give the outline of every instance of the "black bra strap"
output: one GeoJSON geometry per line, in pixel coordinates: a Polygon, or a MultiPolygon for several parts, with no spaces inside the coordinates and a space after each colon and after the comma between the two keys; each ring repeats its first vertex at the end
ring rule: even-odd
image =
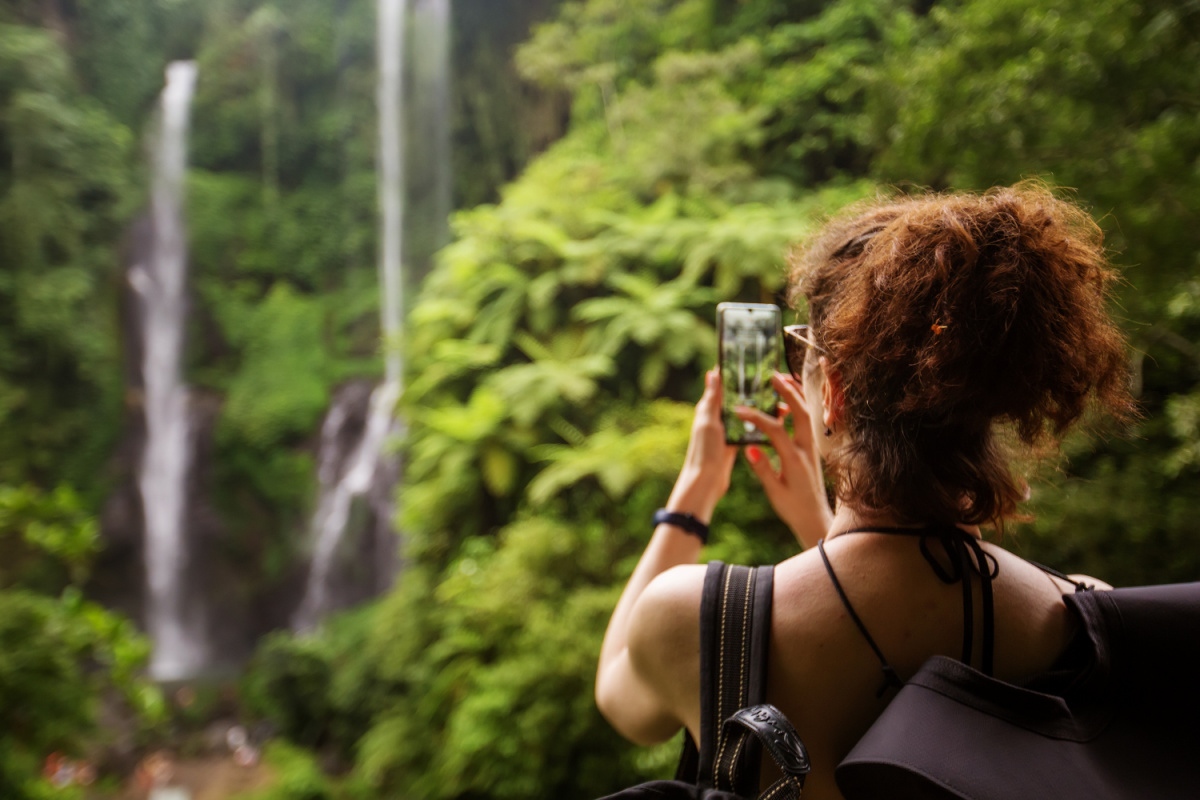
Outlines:
{"type": "Polygon", "coordinates": [[[883,682],[875,694],[880,698],[891,687],[899,688],[902,683],[894,669],[887,661],[882,652],[851,605],[826,553],[824,546],[824,539],[818,541],[818,548],[828,574],[843,604],[851,618],[880,662],[884,678],[883,682]]]}
{"type": "MultiPolygon", "coordinates": [[[[982,671],[989,676],[994,672],[994,603],[992,580],[998,575],[999,565],[995,558],[983,549],[978,538],[955,526],[946,524],[912,528],[888,527],[853,529],[843,533],[877,533],[920,537],[920,551],[940,580],[949,585],[962,581],[963,590],[963,644],[961,660],[969,665],[973,659],[974,627],[973,594],[970,577],[971,572],[979,574],[981,583],[983,620],[982,671]],[[948,562],[944,564],[932,553],[930,540],[939,542],[948,562]]],[[[895,674],[853,610],[833,571],[822,544],[820,548],[825,565],[844,604],[862,633],[880,660],[885,674],[885,682],[880,694],[890,685],[899,685],[898,678],[892,683],[895,674]]]]}
{"type": "Polygon", "coordinates": [[[1026,559],[1027,562],[1048,574],[1072,584],[1075,588],[1075,593],[1094,590],[1094,586],[1074,579],[1059,571],[1035,561],[1026,559]]]}

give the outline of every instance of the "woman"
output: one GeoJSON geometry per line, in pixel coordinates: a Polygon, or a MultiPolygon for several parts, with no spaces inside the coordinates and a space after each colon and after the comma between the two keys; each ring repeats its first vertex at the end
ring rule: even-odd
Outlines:
{"type": "MultiPolygon", "coordinates": [[[[766,432],[779,458],[778,472],[761,448],[747,447],[744,455],[776,510],[805,551],[776,566],[767,696],[798,728],[813,761],[805,797],[838,798],[833,769],[887,705],[897,686],[935,653],[965,659],[1005,680],[1019,681],[1048,670],[1070,642],[1075,626],[1060,596],[1076,587],[979,538],[981,525],[1002,529],[1029,491],[1011,465],[1016,455],[1051,449],[1092,404],[1123,418],[1134,414],[1126,376],[1125,341],[1104,308],[1114,274],[1105,263],[1099,228],[1085,213],[1036,186],[1024,185],[977,195],[931,196],[876,203],[833,222],[793,263],[791,299],[808,308],[810,328],[788,330],[790,375],[773,379],[793,426],[749,408],[737,413],[766,432]],[[972,604],[944,563],[952,547],[969,548],[983,568],[968,577],[972,604]],[[983,572],[992,578],[995,633],[975,621],[983,604],[983,572]],[[833,476],[837,508],[827,506],[822,463],[833,476]]],[[[699,607],[705,568],[695,564],[702,542],[680,526],[659,524],[609,621],[598,669],[595,697],[602,712],[622,734],[638,743],[660,742],[685,725],[695,738],[699,729],[699,607]]],[[[719,377],[712,371],[697,407],[687,459],[665,508],[707,524],[728,485],[737,450],[724,444],[719,377]]]]}

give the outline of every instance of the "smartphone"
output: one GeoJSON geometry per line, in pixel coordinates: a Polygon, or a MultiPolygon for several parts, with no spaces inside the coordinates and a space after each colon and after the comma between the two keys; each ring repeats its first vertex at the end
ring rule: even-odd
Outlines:
{"type": "Polygon", "coordinates": [[[741,405],[756,408],[772,416],[777,415],[779,398],[770,379],[778,368],[781,337],[781,311],[775,304],[722,303],[717,306],[717,326],[719,338],[719,367],[723,390],[722,414],[727,443],[739,445],[768,443],[766,435],[751,423],[743,422],[733,411],[734,406],[741,405]]]}

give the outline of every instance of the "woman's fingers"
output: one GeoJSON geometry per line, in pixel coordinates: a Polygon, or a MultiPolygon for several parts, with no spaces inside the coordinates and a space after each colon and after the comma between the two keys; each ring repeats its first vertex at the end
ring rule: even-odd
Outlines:
{"type": "Polygon", "coordinates": [[[766,453],[759,447],[755,445],[746,446],[745,452],[746,458],[752,470],[759,479],[773,505],[777,505],[777,500],[786,492],[786,488],[781,478],[775,471],[766,453]]]}
{"type": "Polygon", "coordinates": [[[793,412],[793,439],[799,445],[804,446],[811,438],[810,418],[808,413],[808,409],[801,385],[792,376],[777,372],[772,377],[773,385],[787,406],[793,412]]]}
{"type": "Polygon", "coordinates": [[[697,422],[701,419],[716,419],[719,423],[723,391],[718,370],[715,368],[708,371],[705,375],[705,388],[696,408],[696,414],[697,422]]]}
{"type": "Polygon", "coordinates": [[[772,384],[783,400],[789,407],[806,413],[807,409],[806,402],[802,386],[791,376],[776,371],[772,377],[772,384]]]}
{"type": "Polygon", "coordinates": [[[777,471],[761,447],[751,446],[746,449],[747,462],[762,484],[769,500],[780,517],[791,529],[803,546],[811,546],[827,528],[831,513],[825,493],[820,462],[814,446],[811,422],[802,388],[793,378],[776,373],[772,382],[786,405],[786,411],[775,417],[753,408],[738,406],[734,411],[742,420],[752,424],[766,436],[779,456],[777,471]],[[783,418],[791,413],[793,432],[789,434],[783,418]]]}
{"type": "Polygon", "coordinates": [[[705,391],[701,399],[702,408],[698,410],[698,422],[702,411],[704,420],[712,439],[712,447],[720,453],[721,460],[727,472],[732,469],[733,462],[736,457],[737,447],[726,443],[724,424],[721,411],[722,407],[723,388],[721,383],[719,369],[714,367],[706,373],[705,384],[705,391]]]}
{"type": "Polygon", "coordinates": [[[788,434],[783,418],[769,415],[757,409],[737,405],[734,410],[740,419],[755,426],[758,430],[762,431],[782,458],[787,459],[789,455],[795,453],[795,446],[788,434]]]}

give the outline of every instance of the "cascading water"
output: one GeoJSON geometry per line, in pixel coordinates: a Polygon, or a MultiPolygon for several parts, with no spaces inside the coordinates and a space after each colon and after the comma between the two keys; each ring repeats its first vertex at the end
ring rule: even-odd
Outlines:
{"type": "Polygon", "coordinates": [[[451,0],[414,0],[411,70],[413,74],[408,137],[418,158],[410,161],[413,174],[407,180],[411,208],[409,230],[413,233],[406,245],[411,263],[421,270],[427,269],[431,255],[447,243],[449,216],[452,210],[451,129],[451,0]]]}
{"type": "Polygon", "coordinates": [[[133,265],[128,276],[139,298],[143,357],[142,369],[146,438],[137,479],[143,505],[147,586],[147,626],[154,645],[150,671],[154,679],[169,680],[192,676],[203,667],[207,656],[203,633],[203,618],[196,607],[185,604],[185,584],[188,553],[186,538],[186,486],[190,459],[189,396],[181,377],[186,298],[186,233],[182,216],[190,108],[197,75],[196,63],[188,61],[169,64],[161,100],[160,126],[153,156],[152,220],[153,241],[148,262],[133,265]]]}
{"type": "MultiPolygon", "coordinates": [[[[322,426],[319,460],[319,478],[322,489],[313,523],[315,544],[304,598],[293,620],[294,627],[300,631],[310,631],[333,606],[330,587],[335,556],[345,533],[353,501],[367,494],[375,482],[383,456],[383,447],[394,425],[392,416],[400,389],[399,382],[386,381],[371,392],[364,429],[345,459],[338,458],[343,451],[344,431],[348,421],[347,404],[351,399],[344,395],[331,407],[322,426]]],[[[386,517],[380,523],[388,524],[386,517]]]]}
{"type": "Polygon", "coordinates": [[[381,319],[385,350],[385,384],[396,383],[398,392],[403,364],[397,340],[403,323],[403,290],[402,269],[404,202],[404,160],[403,121],[404,57],[405,25],[408,13],[408,0],[378,0],[378,25],[377,54],[379,74],[377,92],[380,137],[379,146],[379,199],[382,225],[379,267],[381,290],[381,319]]]}
{"type": "Polygon", "coordinates": [[[435,180],[435,201],[434,206],[440,228],[439,247],[445,244],[449,218],[453,208],[451,157],[451,42],[451,0],[426,0],[432,9],[434,23],[430,40],[435,43],[430,60],[436,67],[436,77],[432,94],[435,100],[433,116],[434,124],[433,132],[435,161],[437,172],[435,180]]]}
{"type": "MultiPolygon", "coordinates": [[[[363,434],[345,459],[339,459],[339,433],[345,422],[346,410],[335,402],[323,422],[319,477],[321,489],[313,525],[314,549],[304,596],[292,624],[299,631],[311,630],[331,606],[330,585],[336,553],[343,538],[354,499],[368,494],[387,460],[382,448],[395,426],[393,413],[402,388],[403,360],[397,342],[403,326],[403,285],[402,264],[404,211],[403,70],[408,0],[378,0],[377,48],[378,70],[377,104],[379,119],[379,198],[382,224],[379,266],[381,293],[381,324],[385,349],[385,374],[383,382],[371,393],[363,434]]],[[[390,507],[376,508],[378,524],[390,530],[390,507]]]]}

